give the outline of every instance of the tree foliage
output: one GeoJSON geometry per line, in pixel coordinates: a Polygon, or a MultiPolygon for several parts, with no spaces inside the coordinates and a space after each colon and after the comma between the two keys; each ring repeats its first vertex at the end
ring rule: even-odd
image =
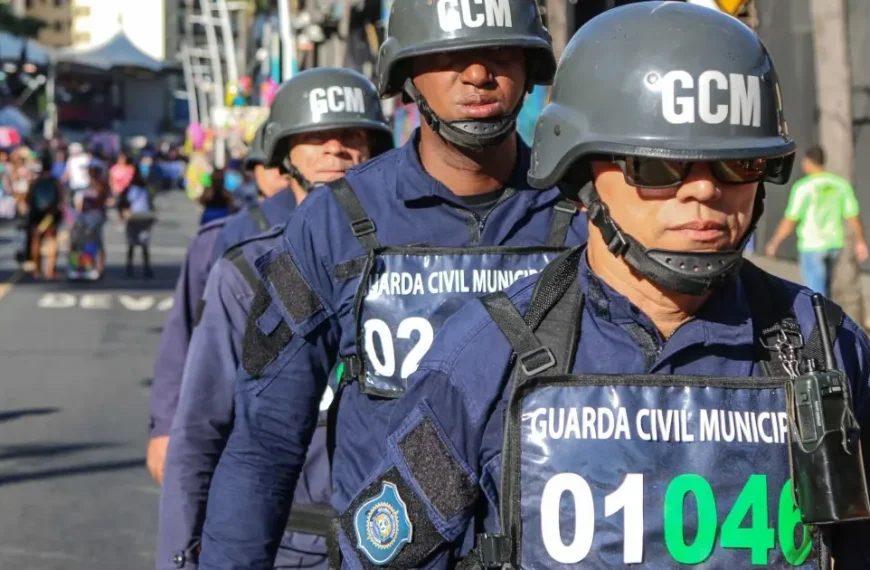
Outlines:
{"type": "Polygon", "coordinates": [[[0,31],[8,33],[21,38],[36,39],[40,30],[48,25],[46,22],[41,19],[27,16],[23,17],[19,17],[14,14],[11,7],[8,3],[0,3],[0,31]]]}

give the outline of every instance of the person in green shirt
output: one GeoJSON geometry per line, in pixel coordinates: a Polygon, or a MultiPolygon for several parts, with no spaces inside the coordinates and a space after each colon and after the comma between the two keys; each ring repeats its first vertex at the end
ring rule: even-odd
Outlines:
{"type": "Polygon", "coordinates": [[[774,256],[781,243],[796,229],[801,272],[805,286],[830,298],[831,272],[844,245],[844,220],[848,223],[855,236],[855,254],[859,264],[868,259],[868,247],[859,217],[859,205],[851,185],[847,180],[824,170],[825,154],[821,146],[814,146],[806,152],[801,165],[805,175],[793,185],[783,218],[765,250],[767,255],[774,256]]]}

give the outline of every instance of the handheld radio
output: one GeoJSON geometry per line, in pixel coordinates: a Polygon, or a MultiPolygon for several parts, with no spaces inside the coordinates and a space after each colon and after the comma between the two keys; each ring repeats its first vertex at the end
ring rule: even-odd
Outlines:
{"type": "Polygon", "coordinates": [[[854,414],[849,379],[837,368],[824,307],[824,297],[814,293],[812,303],[824,353],[823,370],[817,370],[818,364],[810,358],[806,364],[807,372],[794,379],[793,408],[798,432],[793,434],[791,446],[796,500],[805,524],[825,524],[870,518],[870,502],[860,440],[860,429],[854,414]]]}

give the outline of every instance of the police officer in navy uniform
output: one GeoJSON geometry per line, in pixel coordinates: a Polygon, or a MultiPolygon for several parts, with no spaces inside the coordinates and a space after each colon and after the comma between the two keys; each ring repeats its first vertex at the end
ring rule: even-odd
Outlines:
{"type": "MultiPolygon", "coordinates": [[[[258,287],[250,278],[255,274],[254,261],[280,237],[282,228],[273,217],[271,230],[252,237],[253,231],[226,238],[233,245],[217,260],[207,282],[201,316],[192,337],[177,410],[172,425],[159,515],[157,570],[194,566],[203,522],[210,478],[233,422],[233,385],[243,346],[260,345],[262,339],[243,335],[258,287]]],[[[291,176],[292,190],[280,192],[262,203],[264,213],[275,211],[270,206],[283,196],[294,205],[302,200],[315,183],[327,182],[342,176],[343,172],[392,146],[392,132],[382,113],[375,86],[361,74],[347,69],[319,68],[300,73],[280,87],[261,132],[266,134],[262,157],[266,171],[291,176]],[[341,111],[319,113],[319,108],[298,103],[336,89],[353,97],[354,104],[341,111]]],[[[276,562],[275,568],[326,568],[324,539],[314,535],[286,534],[276,562]]],[[[305,470],[307,482],[298,488],[297,503],[329,503],[329,471],[325,456],[309,455],[305,470]]],[[[229,220],[221,235],[236,229],[241,221],[229,220]]],[[[279,209],[287,219],[290,209],[279,209]]]]}
{"type": "MultiPolygon", "coordinates": [[[[267,340],[244,348],[237,386],[235,423],[210,487],[200,568],[269,568],[288,516],[299,510],[292,499],[305,455],[323,448],[316,429],[319,410],[332,396],[326,380],[334,364],[343,365],[342,385],[333,405],[327,448],[333,450],[333,505],[341,510],[377,459],[392,405],[444,320],[472,297],[504,288],[518,278],[538,271],[568,246],[585,242],[586,225],[575,208],[554,190],[536,191],[525,182],[531,153],[516,134],[516,117],[525,95],[534,85],[550,83],[555,66],[551,45],[533,0],[487,0],[480,3],[405,0],[392,4],[388,36],[380,51],[377,79],[382,98],[401,94],[417,103],[424,121],[409,143],[348,172],[344,179],[314,192],[292,215],[279,245],[255,261],[266,296],[254,312],[245,334],[267,340]]],[[[306,102],[326,108],[321,98],[306,102]]]]}
{"type": "Polygon", "coordinates": [[[252,206],[230,218],[223,218],[203,225],[189,246],[175,290],[173,307],[168,314],[155,360],[150,409],[150,438],[147,453],[147,464],[152,477],[158,482],[162,481],[169,430],[177,406],[184,365],[192,332],[210,268],[227,247],[246,237],[262,232],[280,220],[286,219],[287,214],[295,205],[294,194],[288,191],[288,179],[278,168],[264,168],[263,131],[265,124],[257,130],[244,165],[253,169],[258,190],[265,199],[262,205],[252,206]]]}
{"type": "MultiPolygon", "coordinates": [[[[793,421],[789,408],[797,382],[823,365],[824,331],[834,340],[832,360],[848,377],[857,421],[867,427],[870,413],[870,347],[865,333],[834,304],[745,262],[741,252],[763,209],[765,182],[785,183],[791,173],[795,144],[789,136],[773,61],[756,35],[736,19],[707,8],[676,2],[643,2],[605,12],[582,27],[567,46],[556,75],[551,100],[537,122],[529,181],[540,189],[555,184],[588,212],[589,245],[571,250],[539,274],[467,305],[444,326],[394,410],[383,456],[340,515],[340,542],[345,568],[665,568],[829,568],[832,553],[837,570],[867,568],[870,558],[866,521],[821,528],[806,526],[792,496],[802,488],[792,483],[793,421]]],[[[854,494],[851,513],[841,521],[867,517],[866,499],[854,494]]],[[[866,474],[858,472],[857,487],[866,494],[866,474]]],[[[860,444],[842,438],[852,456],[860,444]]]]}
{"type": "Polygon", "coordinates": [[[295,207],[307,194],[307,190],[296,183],[284,172],[279,168],[270,168],[265,165],[264,131],[267,125],[264,121],[257,130],[248,155],[245,161],[245,167],[253,170],[258,199],[226,220],[212,251],[210,269],[227,249],[243,240],[265,231],[275,225],[283,223],[295,207]]]}

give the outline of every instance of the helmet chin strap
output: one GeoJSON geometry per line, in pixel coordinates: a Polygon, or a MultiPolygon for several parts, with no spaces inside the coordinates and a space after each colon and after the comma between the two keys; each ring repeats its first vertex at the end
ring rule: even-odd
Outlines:
{"type": "Polygon", "coordinates": [[[288,157],[284,159],[283,166],[289,174],[302,188],[306,193],[310,193],[314,189],[314,185],[304,176],[301,173],[292,163],[288,157]]]}
{"type": "Polygon", "coordinates": [[[743,260],[743,251],[763,212],[765,192],[763,182],[758,186],[751,223],[744,236],[733,250],[710,252],[688,252],[658,249],[647,249],[633,237],[622,230],[610,216],[606,205],[602,202],[592,182],[587,182],[577,193],[578,199],[586,207],[588,217],[600,231],[610,252],[623,259],[634,269],[647,279],[669,290],[691,295],[702,295],[725,282],[739,270],[743,260]]]}
{"type": "Polygon", "coordinates": [[[426,100],[416,87],[411,78],[407,78],[403,86],[406,93],[415,103],[427,123],[434,132],[453,145],[463,149],[477,151],[496,146],[506,139],[510,134],[516,131],[516,119],[522,107],[521,101],[510,114],[482,119],[446,121],[442,119],[431,109],[426,100]]]}

